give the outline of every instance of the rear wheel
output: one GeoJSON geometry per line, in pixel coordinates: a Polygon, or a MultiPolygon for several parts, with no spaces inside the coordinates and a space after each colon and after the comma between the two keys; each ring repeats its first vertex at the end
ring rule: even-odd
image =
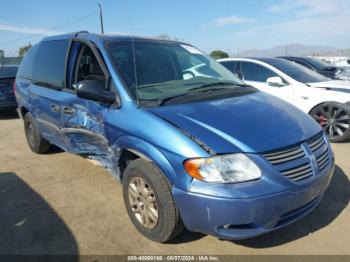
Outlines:
{"type": "Polygon", "coordinates": [[[25,114],[24,119],[24,126],[26,138],[29,146],[32,151],[36,153],[40,154],[44,153],[48,151],[50,147],[50,143],[41,137],[37,124],[31,113],[29,113],[29,112],[25,114]]]}
{"type": "Polygon", "coordinates": [[[328,136],[331,142],[341,142],[349,138],[350,134],[350,110],[346,105],[338,103],[332,102],[328,102],[315,107],[309,114],[321,125],[325,132],[328,136]]]}
{"type": "Polygon", "coordinates": [[[160,170],[151,163],[142,159],[137,159],[129,163],[123,174],[123,193],[124,201],[128,214],[134,225],[142,235],[154,241],[161,242],[165,242],[175,237],[183,231],[183,225],[179,213],[175,205],[170,189],[170,185],[166,177],[162,174],[160,170]]]}

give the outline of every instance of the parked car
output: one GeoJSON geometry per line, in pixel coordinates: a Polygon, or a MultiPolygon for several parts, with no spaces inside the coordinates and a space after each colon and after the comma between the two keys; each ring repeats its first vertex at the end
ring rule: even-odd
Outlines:
{"type": "Polygon", "coordinates": [[[336,77],[337,78],[342,80],[346,80],[349,81],[350,79],[350,59],[345,59],[340,61],[334,62],[334,64],[340,71],[337,72],[336,77]]]}
{"type": "Polygon", "coordinates": [[[286,56],[282,56],[278,58],[280,58],[288,60],[296,63],[316,72],[326,77],[333,79],[337,79],[337,74],[339,74],[341,70],[340,70],[335,66],[333,66],[319,59],[311,57],[304,57],[286,56]]]}
{"type": "Polygon", "coordinates": [[[19,66],[1,66],[0,69],[0,111],[5,111],[13,109],[17,108],[16,107],[16,102],[13,90],[13,85],[16,75],[18,67],[19,66]]]}
{"type": "Polygon", "coordinates": [[[135,37],[98,35],[85,33],[47,37],[29,50],[20,67],[16,80],[16,95],[19,112],[23,118],[26,137],[30,148],[37,153],[45,153],[52,143],[69,152],[90,157],[100,162],[122,183],[124,202],[131,221],[144,236],[155,241],[164,242],[180,234],[184,226],[190,230],[211,234],[220,238],[237,239],[248,238],[283,227],[301,218],[316,207],[330,182],[334,167],[334,157],[330,146],[319,125],[306,114],[286,102],[246,85],[220,64],[191,45],[179,42],[135,37]],[[204,63],[206,68],[198,77],[195,70],[189,73],[188,69],[204,63]]]}
{"type": "Polygon", "coordinates": [[[305,112],[311,115],[322,127],[332,142],[339,142],[347,140],[350,135],[350,82],[337,80],[331,80],[315,72],[297,64],[280,58],[231,58],[218,61],[241,78],[247,83],[267,93],[271,94],[291,103],[305,112]]]}

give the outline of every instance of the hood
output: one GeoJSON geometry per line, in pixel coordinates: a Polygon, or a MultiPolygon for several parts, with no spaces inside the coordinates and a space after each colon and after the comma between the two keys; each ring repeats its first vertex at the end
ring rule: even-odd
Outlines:
{"type": "Polygon", "coordinates": [[[251,153],[264,152],[291,145],[305,140],[321,131],[320,126],[309,116],[292,105],[272,96],[262,92],[258,92],[253,94],[218,100],[191,103],[151,108],[148,110],[190,134],[204,143],[211,149],[217,153],[223,153],[244,152],[251,153]]]}
{"type": "Polygon", "coordinates": [[[312,87],[325,88],[335,91],[350,93],[350,81],[336,80],[332,80],[330,81],[321,82],[311,83],[307,83],[308,85],[312,87]]]}

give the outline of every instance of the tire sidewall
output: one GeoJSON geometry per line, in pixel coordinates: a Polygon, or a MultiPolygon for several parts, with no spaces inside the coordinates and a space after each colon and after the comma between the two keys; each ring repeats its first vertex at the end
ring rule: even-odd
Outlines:
{"type": "Polygon", "coordinates": [[[40,137],[39,130],[38,132],[38,127],[35,120],[31,114],[32,113],[26,113],[26,115],[24,117],[24,126],[27,142],[32,151],[36,152],[37,151],[39,146],[38,144],[39,142],[38,137],[40,137]],[[28,126],[29,122],[32,127],[33,137],[33,143],[30,142],[28,131],[28,126]]]}

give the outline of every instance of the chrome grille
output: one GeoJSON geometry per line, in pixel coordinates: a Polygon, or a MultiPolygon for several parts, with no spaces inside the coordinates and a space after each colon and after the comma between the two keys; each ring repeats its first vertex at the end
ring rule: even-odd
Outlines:
{"type": "MultiPolygon", "coordinates": [[[[277,166],[277,169],[281,169],[278,166],[290,163],[306,156],[304,151],[300,145],[297,145],[290,148],[282,150],[275,151],[270,153],[265,153],[263,156],[272,164],[277,166]]],[[[306,163],[301,164],[287,168],[283,168],[279,171],[287,178],[294,181],[300,181],[308,178],[312,176],[313,172],[309,161],[306,163]]]]}
{"type": "Polygon", "coordinates": [[[298,145],[289,149],[280,151],[276,151],[271,153],[264,154],[264,157],[272,164],[280,164],[294,160],[305,156],[305,153],[302,148],[298,145]]]}
{"type": "Polygon", "coordinates": [[[320,148],[325,145],[325,141],[323,137],[324,136],[321,136],[313,139],[309,142],[308,143],[311,150],[311,151],[315,152],[316,151],[320,148]]]}
{"type": "Polygon", "coordinates": [[[316,156],[316,161],[320,171],[321,171],[327,166],[329,162],[329,158],[328,149],[326,146],[326,142],[323,136],[324,135],[321,135],[308,141],[308,144],[312,152],[314,153],[319,150],[322,152],[320,155],[316,156]],[[320,149],[323,147],[323,148],[321,151],[320,149]]]}
{"type": "Polygon", "coordinates": [[[329,157],[328,150],[326,150],[326,151],[316,158],[319,169],[320,170],[322,170],[328,165],[329,161],[329,157]]]}
{"type": "Polygon", "coordinates": [[[307,163],[300,166],[287,170],[281,171],[281,172],[285,177],[294,181],[298,181],[309,178],[310,177],[314,174],[313,173],[310,163],[307,163]]]}
{"type": "Polygon", "coordinates": [[[313,165],[316,164],[318,165],[319,172],[326,168],[330,161],[329,149],[325,138],[321,132],[319,134],[301,144],[295,145],[290,147],[264,153],[263,154],[264,158],[270,162],[283,176],[295,182],[305,180],[313,176],[316,171],[313,165]],[[311,159],[316,159],[316,163],[312,164],[311,159]],[[314,158],[310,156],[310,154],[314,156],[314,158]]]}

